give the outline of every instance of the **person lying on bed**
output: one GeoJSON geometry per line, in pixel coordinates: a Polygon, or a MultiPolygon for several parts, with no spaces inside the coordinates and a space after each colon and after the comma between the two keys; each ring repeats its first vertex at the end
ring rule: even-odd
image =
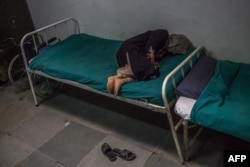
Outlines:
{"type": "Polygon", "coordinates": [[[156,30],[149,31],[135,36],[124,41],[117,53],[116,56],[119,67],[116,75],[108,77],[107,86],[107,91],[116,95],[118,95],[120,89],[123,84],[133,81],[137,81],[153,79],[159,76],[159,65],[158,61],[164,56],[167,51],[166,43],[168,39],[169,35],[167,30],[160,29],[156,30]]]}

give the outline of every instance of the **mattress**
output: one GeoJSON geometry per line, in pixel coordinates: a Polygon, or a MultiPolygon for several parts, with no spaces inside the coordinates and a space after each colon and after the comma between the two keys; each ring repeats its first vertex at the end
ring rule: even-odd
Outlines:
{"type": "MultiPolygon", "coordinates": [[[[116,59],[116,53],[121,45],[122,41],[101,38],[86,34],[76,34],[78,35],[73,35],[58,43],[45,49],[29,63],[30,70],[37,70],[53,77],[74,81],[83,84],[100,91],[107,92],[106,88],[106,84],[108,76],[115,75],[118,67],[116,59]]],[[[163,81],[166,75],[172,71],[177,65],[185,59],[192,50],[188,54],[182,55],[166,56],[160,63],[160,76],[154,80],[134,82],[128,83],[122,86],[119,96],[125,97],[126,98],[139,100],[158,105],[163,107],[163,103],[161,91],[163,81]]],[[[169,101],[174,98],[174,89],[171,85],[167,85],[167,97],[169,101]]],[[[182,74],[176,76],[176,80],[180,80],[182,74]]]]}

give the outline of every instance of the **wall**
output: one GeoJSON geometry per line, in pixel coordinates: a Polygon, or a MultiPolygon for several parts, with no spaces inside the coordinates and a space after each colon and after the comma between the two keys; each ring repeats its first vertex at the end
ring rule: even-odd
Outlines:
{"type": "Polygon", "coordinates": [[[73,17],[79,20],[82,32],[86,32],[90,34],[113,39],[124,39],[145,31],[151,29],[165,28],[171,33],[178,33],[187,35],[196,47],[202,43],[216,58],[250,63],[249,44],[250,35],[249,31],[250,25],[249,16],[250,18],[250,12],[249,8],[250,4],[250,0],[173,0],[87,0],[27,0],[28,5],[36,28],[40,27],[67,17],[73,17]]]}

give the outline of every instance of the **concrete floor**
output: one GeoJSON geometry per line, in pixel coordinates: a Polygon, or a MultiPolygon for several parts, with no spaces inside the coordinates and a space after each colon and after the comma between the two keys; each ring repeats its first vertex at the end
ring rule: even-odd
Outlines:
{"type": "Polygon", "coordinates": [[[11,85],[0,85],[0,167],[72,167],[133,167],[161,167],[165,166],[178,167],[188,166],[197,167],[218,167],[223,166],[223,150],[234,147],[234,149],[249,146],[249,143],[213,131],[205,130],[202,136],[189,152],[190,156],[190,160],[184,164],[179,163],[178,158],[171,134],[168,128],[165,115],[150,112],[138,107],[102,97],[102,96],[66,87],[63,92],[51,99],[44,101],[37,108],[34,104],[30,90],[20,92],[16,92],[11,85]],[[127,149],[135,153],[137,157],[132,161],[126,161],[119,158],[113,162],[109,161],[104,155],[101,150],[101,145],[106,142],[113,148],[127,149]]]}

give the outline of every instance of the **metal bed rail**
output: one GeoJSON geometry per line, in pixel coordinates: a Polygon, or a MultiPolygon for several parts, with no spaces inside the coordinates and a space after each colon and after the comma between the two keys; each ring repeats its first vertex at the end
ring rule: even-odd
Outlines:
{"type": "MultiPolygon", "coordinates": [[[[57,78],[51,76],[44,73],[40,71],[34,70],[29,69],[29,72],[31,72],[40,76],[41,76],[54,80],[64,83],[68,85],[69,85],[82,89],[95,93],[108,97],[125,102],[131,104],[147,109],[151,110],[152,111],[161,113],[165,114],[166,112],[165,108],[162,106],[157,105],[146,102],[148,101],[136,99],[131,99],[125,98],[121,96],[117,96],[112,94],[100,91],[83,84],[81,84],[77,82],[65,79],[57,78]]],[[[34,103],[37,105],[40,103],[34,103]]]]}

